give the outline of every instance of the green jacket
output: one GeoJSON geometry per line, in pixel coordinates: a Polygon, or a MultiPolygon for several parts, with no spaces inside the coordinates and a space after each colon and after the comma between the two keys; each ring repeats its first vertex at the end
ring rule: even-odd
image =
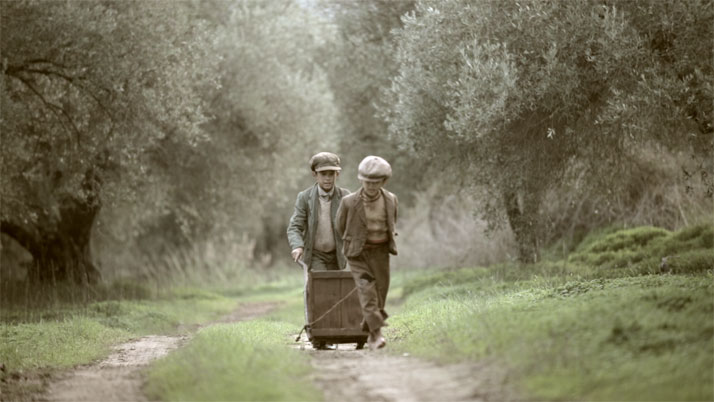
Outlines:
{"type": "MultiPolygon", "coordinates": [[[[313,186],[299,193],[296,200],[293,215],[291,216],[287,231],[287,236],[291,251],[301,246],[304,250],[302,260],[310,267],[313,250],[314,240],[318,222],[319,204],[318,184],[314,184],[313,186]]],[[[344,269],[346,265],[346,260],[342,252],[342,238],[338,235],[335,223],[335,217],[342,198],[350,193],[349,189],[341,188],[336,186],[331,205],[331,217],[335,239],[337,257],[339,269],[344,269]]]]}

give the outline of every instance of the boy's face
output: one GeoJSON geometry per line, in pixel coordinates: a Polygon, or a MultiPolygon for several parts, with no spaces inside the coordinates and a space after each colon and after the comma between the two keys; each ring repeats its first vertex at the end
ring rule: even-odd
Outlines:
{"type": "Polygon", "coordinates": [[[377,195],[377,194],[384,185],[386,180],[383,179],[378,181],[368,181],[362,180],[362,187],[364,191],[368,196],[373,197],[377,195]]]}
{"type": "Polygon", "coordinates": [[[318,184],[323,190],[327,192],[331,191],[339,175],[339,171],[329,170],[326,170],[318,172],[312,172],[313,176],[318,184]]]}

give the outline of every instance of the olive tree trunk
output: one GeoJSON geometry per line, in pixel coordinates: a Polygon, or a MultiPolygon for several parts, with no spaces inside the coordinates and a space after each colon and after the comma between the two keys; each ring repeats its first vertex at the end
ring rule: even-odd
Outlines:
{"type": "Polygon", "coordinates": [[[11,237],[28,250],[34,259],[27,278],[33,283],[46,283],[72,281],[78,284],[89,284],[96,283],[101,277],[100,272],[92,261],[90,249],[90,239],[92,227],[100,207],[95,204],[74,200],[67,200],[60,210],[60,216],[57,222],[51,225],[31,227],[21,226],[13,222],[3,221],[0,227],[3,233],[11,237]]]}
{"type": "Polygon", "coordinates": [[[518,247],[518,257],[520,262],[527,263],[533,263],[538,262],[540,258],[539,251],[539,241],[538,232],[539,226],[539,213],[540,199],[537,195],[531,194],[523,197],[519,200],[518,194],[514,192],[505,192],[504,199],[506,212],[510,226],[515,236],[518,247]]]}

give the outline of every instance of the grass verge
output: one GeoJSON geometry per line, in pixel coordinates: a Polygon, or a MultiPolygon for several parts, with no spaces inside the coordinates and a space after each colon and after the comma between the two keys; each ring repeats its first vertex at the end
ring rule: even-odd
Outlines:
{"type": "Polygon", "coordinates": [[[648,228],[608,234],[589,240],[579,253],[587,253],[588,261],[548,261],[536,266],[501,265],[492,267],[426,273],[407,282],[402,289],[406,299],[398,314],[394,315],[386,332],[394,350],[447,362],[489,359],[503,362],[524,399],[551,400],[714,400],[714,253],[711,246],[711,228],[699,227],[673,233],[648,228]],[[660,270],[662,253],[677,264],[660,270]],[[656,259],[657,268],[642,265],[656,259]],[[685,244],[678,249],[672,243],[685,244]]]}
{"type": "Polygon", "coordinates": [[[33,394],[43,389],[41,382],[35,380],[56,370],[87,363],[107,356],[114,345],[139,336],[158,333],[167,334],[188,332],[193,325],[211,320],[229,312],[236,307],[236,299],[203,290],[174,289],[158,299],[148,300],[112,300],[89,303],[85,305],[63,304],[51,308],[45,307],[34,310],[3,308],[3,320],[0,324],[0,362],[6,366],[0,377],[3,388],[3,397],[9,400],[28,400],[33,398],[33,394]]]}
{"type": "Polygon", "coordinates": [[[312,384],[308,376],[311,370],[309,356],[289,346],[293,341],[293,337],[304,323],[302,288],[267,289],[240,299],[246,302],[259,302],[280,301],[281,307],[260,319],[230,324],[216,325],[200,330],[187,346],[154,363],[149,367],[145,392],[151,398],[159,400],[184,400],[207,401],[221,400],[242,401],[269,401],[322,400],[322,394],[312,384]]]}
{"type": "Polygon", "coordinates": [[[101,359],[110,353],[112,346],[130,339],[149,334],[180,334],[194,331],[197,325],[217,318],[235,309],[238,303],[244,303],[289,300],[280,311],[271,314],[269,320],[286,326],[292,320],[293,332],[297,332],[302,322],[301,272],[286,267],[255,275],[247,281],[213,283],[205,284],[200,288],[175,284],[169,287],[159,287],[150,284],[124,280],[105,285],[78,288],[65,283],[38,289],[31,289],[3,282],[3,289],[10,290],[0,294],[3,307],[0,311],[0,361],[6,368],[0,374],[0,383],[3,400],[33,400],[46,384],[48,377],[55,371],[101,359]]]}

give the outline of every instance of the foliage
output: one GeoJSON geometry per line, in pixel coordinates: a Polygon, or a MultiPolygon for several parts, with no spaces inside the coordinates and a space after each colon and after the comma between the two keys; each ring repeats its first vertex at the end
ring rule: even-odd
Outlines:
{"type": "Polygon", "coordinates": [[[186,347],[151,365],[146,391],[150,397],[165,400],[193,400],[200,401],[233,400],[269,401],[320,400],[320,392],[309,382],[310,367],[305,354],[295,349],[289,349],[285,346],[286,338],[296,329],[293,325],[259,320],[232,324],[220,324],[201,330],[186,347]]]}
{"type": "Polygon", "coordinates": [[[413,1],[398,1],[380,0],[351,2],[322,0],[316,3],[322,12],[331,16],[338,34],[337,39],[322,50],[321,62],[325,67],[335,103],[340,113],[337,129],[340,134],[338,141],[343,163],[343,176],[340,180],[354,191],[359,185],[356,173],[358,164],[366,155],[380,155],[390,162],[395,174],[388,187],[399,196],[401,201],[408,204],[415,186],[419,185],[422,178],[409,172],[426,169],[428,165],[402,149],[388,136],[386,122],[378,116],[379,94],[389,83],[396,70],[394,56],[394,43],[391,31],[402,26],[400,16],[413,8],[413,1]]]}
{"type": "MultiPolygon", "coordinates": [[[[4,217],[36,223],[42,213],[49,215],[63,197],[79,195],[84,198],[91,196],[80,186],[85,171],[103,161],[122,168],[136,181],[147,171],[144,151],[163,138],[174,136],[195,143],[204,137],[198,126],[205,121],[200,100],[193,95],[194,88],[211,83],[213,68],[203,45],[209,33],[204,26],[191,21],[182,7],[162,8],[161,4],[97,2],[88,7],[77,7],[69,2],[20,1],[6,4],[3,8],[3,116],[4,217]],[[42,210],[26,210],[45,199],[54,203],[42,210]]],[[[112,198],[116,193],[102,193],[103,197],[112,198]]]]}
{"type": "Polygon", "coordinates": [[[337,151],[338,117],[325,71],[318,65],[317,59],[321,49],[333,40],[335,30],[326,19],[308,11],[297,2],[284,0],[262,2],[248,1],[234,2],[196,1],[197,13],[216,27],[216,58],[220,59],[220,88],[203,93],[213,119],[205,128],[211,135],[212,140],[199,162],[209,184],[207,191],[214,195],[214,200],[200,208],[200,215],[210,214],[213,225],[197,239],[225,236],[238,238],[245,232],[254,240],[256,257],[263,253],[277,255],[285,253],[284,226],[293,206],[295,194],[311,182],[307,160],[320,149],[337,151]]]}
{"type": "MultiPolygon", "coordinates": [[[[30,249],[38,264],[60,264],[77,248],[79,264],[88,264],[88,238],[97,212],[103,205],[131,197],[139,184],[144,183],[156,167],[150,160],[151,153],[165,142],[195,145],[207,139],[200,127],[206,120],[202,101],[195,90],[215,86],[215,61],[208,54],[211,33],[205,25],[194,19],[182,4],[101,1],[84,4],[67,1],[51,2],[25,0],[3,4],[2,16],[0,93],[2,97],[2,171],[0,188],[3,204],[2,213],[3,231],[30,249]]],[[[163,163],[176,163],[169,154],[164,156],[163,163]]],[[[43,266],[46,273],[51,267],[43,266]]]]}
{"type": "Polygon", "coordinates": [[[493,264],[487,268],[475,267],[439,270],[420,275],[404,284],[403,296],[408,296],[430,287],[455,288],[462,284],[470,292],[484,292],[499,291],[502,282],[523,283],[519,285],[509,285],[510,288],[527,288],[535,284],[530,281],[551,286],[564,286],[570,281],[590,281],[606,278],[619,278],[655,274],[700,274],[714,269],[714,228],[710,225],[694,225],[673,233],[653,226],[619,230],[608,228],[593,232],[586,236],[573,253],[565,257],[551,256],[525,270],[514,269],[513,263],[493,264]]]}
{"type": "MultiPolygon", "coordinates": [[[[488,189],[486,218],[495,225],[506,216],[518,240],[522,260],[535,261],[543,224],[539,211],[546,191],[573,172],[585,172],[589,182],[617,192],[619,173],[642,148],[657,144],[662,153],[683,150],[700,158],[711,154],[713,142],[711,45],[704,38],[711,37],[714,15],[708,1],[663,4],[655,1],[626,1],[603,4],[598,2],[538,1],[497,3],[454,0],[441,2],[418,1],[414,12],[403,16],[404,27],[395,31],[398,71],[384,97],[387,107],[382,111],[392,135],[420,157],[450,160],[455,170],[466,172],[469,182],[488,189]]],[[[711,162],[704,158],[699,166],[705,174],[712,169],[711,162]]]]}
{"type": "Polygon", "coordinates": [[[404,269],[465,266],[476,265],[488,265],[507,260],[512,257],[513,243],[511,233],[505,230],[495,231],[485,234],[487,223],[475,217],[472,209],[480,205],[480,200],[467,189],[458,189],[454,191],[447,185],[438,182],[429,184],[427,190],[413,193],[412,202],[404,206],[400,205],[399,216],[399,256],[392,261],[393,269],[404,269]]]}
{"type": "MultiPolygon", "coordinates": [[[[284,242],[284,220],[292,205],[294,194],[311,181],[305,163],[316,149],[328,149],[337,143],[337,117],[326,74],[315,62],[320,49],[334,37],[331,23],[294,1],[243,2],[185,1],[130,2],[102,1],[87,7],[68,1],[47,3],[27,0],[3,8],[3,146],[2,166],[3,232],[20,225],[39,232],[52,230],[58,221],[72,227],[83,226],[83,242],[92,239],[105,273],[130,269],[137,271],[149,262],[191,249],[209,248],[204,239],[219,239],[227,258],[236,243],[249,245],[248,262],[262,263],[253,253],[275,253],[284,242]],[[82,222],[65,213],[64,206],[93,205],[92,215],[82,222]],[[38,134],[26,135],[30,128],[38,134]]],[[[46,248],[55,243],[46,236],[35,241],[46,248]]]]}

